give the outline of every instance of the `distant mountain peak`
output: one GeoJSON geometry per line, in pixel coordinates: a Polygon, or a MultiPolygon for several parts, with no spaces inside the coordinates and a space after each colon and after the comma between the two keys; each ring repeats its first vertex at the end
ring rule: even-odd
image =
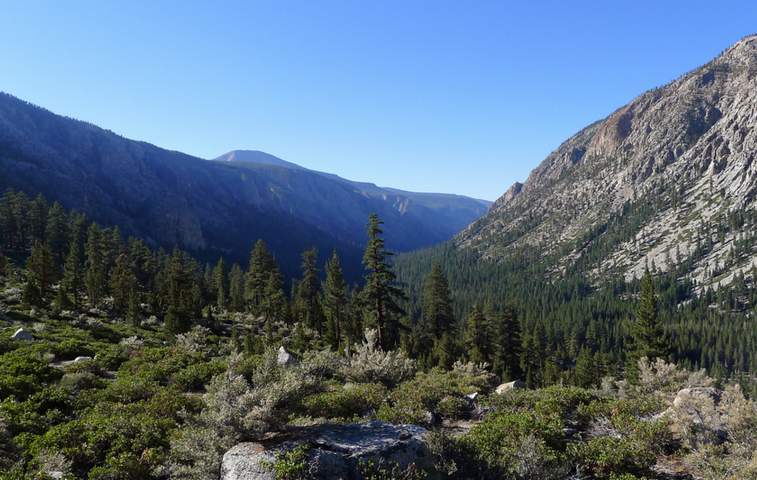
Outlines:
{"type": "Polygon", "coordinates": [[[305,170],[305,168],[296,164],[282,159],[266,152],[255,150],[233,150],[214,159],[214,161],[244,163],[262,165],[271,165],[300,170],[305,170]]]}

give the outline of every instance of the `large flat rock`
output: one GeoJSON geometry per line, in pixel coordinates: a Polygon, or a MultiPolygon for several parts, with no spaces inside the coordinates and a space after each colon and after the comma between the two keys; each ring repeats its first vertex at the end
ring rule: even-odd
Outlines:
{"type": "Polygon", "coordinates": [[[328,424],[304,428],[293,433],[280,443],[266,446],[259,443],[243,443],[235,446],[223,456],[221,480],[275,480],[275,474],[270,467],[278,452],[290,450],[304,444],[308,449],[307,458],[309,474],[314,478],[361,480],[360,466],[371,462],[375,464],[396,465],[402,469],[414,464],[420,468],[430,467],[432,460],[424,439],[426,432],[424,428],[413,425],[394,425],[377,421],[357,424],[328,424]]]}

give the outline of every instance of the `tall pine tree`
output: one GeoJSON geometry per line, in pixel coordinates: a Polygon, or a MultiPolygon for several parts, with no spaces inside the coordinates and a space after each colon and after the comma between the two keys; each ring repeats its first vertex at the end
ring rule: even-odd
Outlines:
{"type": "Polygon", "coordinates": [[[363,258],[363,264],[367,272],[364,288],[362,292],[363,301],[369,324],[377,329],[378,337],[378,344],[385,350],[392,349],[398,345],[400,324],[398,316],[404,314],[403,309],[399,306],[398,301],[406,299],[404,292],[395,285],[396,277],[389,262],[391,253],[386,250],[381,228],[382,222],[375,213],[370,215],[368,227],[368,241],[363,258]]]}
{"type": "Polygon", "coordinates": [[[302,253],[302,278],[297,287],[296,301],[300,320],[306,325],[320,334],[323,333],[323,314],[319,300],[320,292],[320,281],[318,275],[318,270],[316,265],[317,259],[317,251],[314,247],[302,253]]]}
{"type": "Polygon", "coordinates": [[[323,305],[326,318],[326,338],[329,344],[337,351],[341,351],[342,347],[342,339],[345,335],[345,325],[348,312],[348,293],[339,258],[335,250],[326,265],[326,278],[323,295],[323,305]]]}
{"type": "MultiPolygon", "coordinates": [[[[438,351],[437,344],[442,338],[445,333],[451,333],[455,326],[451,296],[447,280],[439,265],[434,264],[430,273],[424,283],[421,307],[421,319],[415,330],[416,346],[417,352],[422,358],[427,357],[433,351],[438,351]]],[[[434,359],[431,363],[435,365],[439,363],[440,355],[433,355],[434,359]]],[[[448,343],[454,341],[456,336],[452,335],[444,341],[448,343]]]]}
{"type": "Polygon", "coordinates": [[[249,265],[245,281],[245,299],[248,305],[248,309],[255,314],[261,313],[265,292],[271,274],[275,266],[275,262],[264,241],[260,238],[255,244],[250,255],[249,265]]]}
{"type": "Polygon", "coordinates": [[[479,306],[475,305],[473,309],[466,319],[464,335],[464,355],[467,360],[476,363],[490,362],[491,356],[490,346],[491,348],[490,326],[487,318],[479,306]]]}
{"type": "Polygon", "coordinates": [[[658,302],[651,273],[648,268],[641,279],[639,302],[635,321],[631,327],[631,350],[627,356],[627,376],[630,381],[636,381],[638,377],[638,360],[645,356],[651,360],[658,358],[666,359],[669,353],[669,344],[668,339],[658,317],[658,302]]]}
{"type": "Polygon", "coordinates": [[[216,305],[219,311],[223,311],[226,307],[227,291],[227,285],[225,267],[223,258],[219,258],[212,275],[214,284],[216,291],[216,305]]]}

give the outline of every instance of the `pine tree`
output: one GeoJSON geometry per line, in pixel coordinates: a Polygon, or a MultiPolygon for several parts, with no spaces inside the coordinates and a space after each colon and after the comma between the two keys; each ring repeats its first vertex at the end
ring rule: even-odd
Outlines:
{"type": "Polygon", "coordinates": [[[384,240],[381,236],[383,232],[381,228],[382,222],[376,214],[371,214],[369,218],[368,233],[369,238],[363,258],[363,264],[367,271],[366,281],[362,293],[363,301],[369,321],[377,330],[378,342],[382,349],[389,350],[395,348],[399,340],[399,330],[400,326],[398,316],[405,313],[397,302],[406,299],[404,292],[395,285],[395,275],[388,260],[391,255],[385,248],[384,240]]]}
{"type": "Polygon", "coordinates": [[[344,339],[343,344],[345,348],[345,354],[349,356],[352,346],[362,340],[364,336],[363,310],[364,310],[362,293],[356,288],[354,288],[350,291],[348,299],[347,312],[344,318],[344,339]]]}
{"type": "Polygon", "coordinates": [[[318,275],[318,270],[316,265],[317,257],[317,251],[314,247],[302,253],[302,278],[297,287],[297,304],[301,319],[308,327],[316,331],[320,334],[323,333],[323,314],[319,299],[320,289],[320,281],[318,275]]]}
{"type": "Polygon", "coordinates": [[[326,338],[328,343],[337,351],[341,351],[342,345],[342,339],[345,335],[344,329],[348,312],[348,293],[339,258],[335,250],[326,265],[326,278],[323,297],[323,303],[325,314],[327,320],[326,327],[326,338]]]}
{"type": "Polygon", "coordinates": [[[274,268],[270,272],[263,292],[262,311],[265,318],[267,328],[272,331],[274,323],[287,320],[287,300],[283,290],[283,278],[277,267],[274,264],[274,268]]]}
{"type": "Polygon", "coordinates": [[[249,310],[255,314],[259,314],[262,306],[266,288],[270,275],[274,268],[275,262],[264,241],[258,240],[251,251],[249,265],[245,281],[245,300],[247,301],[249,310]]]}
{"type": "Polygon", "coordinates": [[[244,307],[244,275],[239,265],[234,263],[229,273],[229,309],[233,311],[242,311],[244,307]]]}
{"type": "Polygon", "coordinates": [[[59,266],[63,264],[67,253],[68,233],[68,220],[65,211],[58,202],[54,202],[48,211],[45,232],[46,243],[52,254],[55,265],[59,266]]]}
{"type": "Polygon", "coordinates": [[[172,333],[184,333],[191,327],[192,316],[197,314],[198,306],[199,284],[193,276],[193,265],[184,252],[175,248],[168,262],[166,276],[167,276],[166,295],[167,307],[165,321],[165,328],[172,333]]]}
{"type": "Polygon", "coordinates": [[[421,319],[414,332],[416,354],[422,357],[426,357],[445,332],[449,332],[454,326],[455,322],[453,314],[452,303],[447,279],[438,264],[434,264],[430,273],[425,280],[422,294],[421,313],[421,319]]]}
{"type": "Polygon", "coordinates": [[[666,359],[669,353],[668,338],[658,318],[658,301],[650,271],[647,268],[641,281],[639,302],[635,322],[631,328],[632,339],[631,344],[632,349],[627,356],[627,376],[630,381],[636,381],[638,377],[637,361],[644,356],[651,360],[658,358],[666,359]]]}
{"type": "Polygon", "coordinates": [[[137,282],[133,267],[129,258],[126,254],[121,254],[116,260],[113,268],[111,269],[109,283],[113,298],[113,306],[115,311],[122,314],[126,312],[129,307],[129,301],[132,291],[136,290],[137,282]]]}
{"type": "Polygon", "coordinates": [[[431,355],[433,359],[434,364],[445,369],[451,368],[454,362],[459,357],[458,344],[455,339],[454,333],[450,331],[444,331],[438,341],[436,341],[431,355]]]}
{"type": "Polygon", "coordinates": [[[86,265],[85,280],[85,284],[90,305],[95,306],[98,304],[104,292],[105,274],[103,239],[102,231],[94,222],[88,229],[85,248],[86,256],[85,267],[86,265]]]}
{"type": "Polygon", "coordinates": [[[473,309],[466,319],[464,335],[464,355],[467,360],[478,364],[490,361],[490,331],[488,321],[486,317],[479,306],[475,305],[473,309]]]}
{"type": "Polygon", "coordinates": [[[27,260],[26,265],[28,279],[27,284],[29,290],[27,293],[27,303],[31,304],[35,304],[45,299],[52,285],[54,276],[54,263],[49,248],[44,244],[40,242],[36,242],[33,246],[30,255],[27,260]]]}
{"type": "Polygon", "coordinates": [[[212,275],[213,281],[216,291],[216,305],[219,311],[223,311],[226,307],[226,279],[225,266],[223,258],[219,258],[212,275]]]}
{"type": "Polygon", "coordinates": [[[48,207],[47,202],[41,194],[38,194],[33,201],[29,204],[27,216],[28,230],[28,238],[33,242],[43,242],[45,238],[45,228],[47,221],[47,213],[48,207]]]}
{"type": "Polygon", "coordinates": [[[594,365],[594,358],[588,348],[583,347],[580,351],[576,360],[574,375],[575,385],[584,388],[588,388],[595,385],[597,381],[597,377],[594,365]]]}
{"type": "Polygon", "coordinates": [[[129,323],[135,326],[139,326],[141,322],[141,314],[139,302],[139,295],[135,285],[129,292],[128,300],[127,319],[129,323]]]}
{"type": "Polygon", "coordinates": [[[493,368],[495,373],[501,375],[504,380],[513,380],[522,378],[523,372],[521,367],[522,343],[520,323],[515,312],[512,308],[505,308],[498,321],[494,323],[492,343],[493,368]]]}
{"type": "Polygon", "coordinates": [[[64,287],[61,285],[57,290],[56,295],[53,301],[53,314],[58,315],[65,310],[68,310],[71,306],[70,301],[64,287]]]}
{"type": "Polygon", "coordinates": [[[536,322],[533,329],[530,334],[525,335],[523,341],[523,347],[521,355],[521,367],[525,375],[526,383],[529,388],[535,388],[543,385],[545,376],[545,366],[550,360],[547,355],[545,344],[545,336],[544,327],[541,322],[536,322]]]}
{"type": "Polygon", "coordinates": [[[73,303],[73,307],[78,310],[81,306],[81,293],[84,287],[84,282],[85,274],[84,267],[85,257],[84,252],[85,218],[80,215],[74,218],[72,225],[68,251],[64,264],[64,268],[62,284],[67,293],[71,296],[73,303]]]}

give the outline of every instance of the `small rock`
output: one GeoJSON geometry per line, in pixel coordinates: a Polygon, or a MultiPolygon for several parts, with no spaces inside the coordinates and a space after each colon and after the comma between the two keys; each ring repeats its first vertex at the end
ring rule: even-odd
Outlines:
{"type": "Polygon", "coordinates": [[[525,388],[525,383],[519,380],[515,380],[510,382],[501,384],[495,389],[495,393],[500,395],[504,393],[512,390],[516,390],[525,388]]]}
{"type": "Polygon", "coordinates": [[[690,388],[684,388],[678,392],[673,402],[673,406],[677,408],[681,408],[688,403],[706,401],[712,402],[712,404],[718,404],[720,400],[721,392],[715,388],[711,387],[694,387],[690,388]]]}
{"type": "Polygon", "coordinates": [[[22,328],[19,328],[11,337],[12,340],[21,341],[29,341],[33,340],[33,337],[31,333],[22,328]]]}
{"type": "Polygon", "coordinates": [[[275,472],[269,466],[275,459],[275,455],[273,451],[268,451],[261,445],[257,443],[243,443],[235,446],[223,454],[220,480],[275,480],[275,472]]]}
{"type": "Polygon", "coordinates": [[[724,392],[712,387],[693,387],[680,390],[674,399],[672,407],[668,408],[662,415],[673,418],[671,430],[675,436],[685,433],[686,424],[696,425],[697,435],[690,440],[698,445],[717,445],[723,443],[727,438],[727,418],[722,404],[724,392]]]}
{"type": "Polygon", "coordinates": [[[567,427],[562,429],[564,436],[570,438],[575,436],[579,431],[578,429],[571,427],[567,427]]]}
{"type": "Polygon", "coordinates": [[[423,423],[426,425],[436,425],[441,423],[441,417],[436,412],[428,411],[423,412],[423,423]]]}
{"type": "Polygon", "coordinates": [[[472,401],[474,401],[477,397],[479,394],[479,392],[472,392],[474,393],[467,394],[466,397],[467,398],[472,401]]]}
{"type": "Polygon", "coordinates": [[[92,357],[88,356],[77,356],[73,361],[73,363],[79,363],[87,361],[92,361],[92,357]]]}
{"type": "Polygon", "coordinates": [[[287,366],[296,364],[296,359],[282,346],[278,349],[277,358],[277,364],[287,366]]]}

